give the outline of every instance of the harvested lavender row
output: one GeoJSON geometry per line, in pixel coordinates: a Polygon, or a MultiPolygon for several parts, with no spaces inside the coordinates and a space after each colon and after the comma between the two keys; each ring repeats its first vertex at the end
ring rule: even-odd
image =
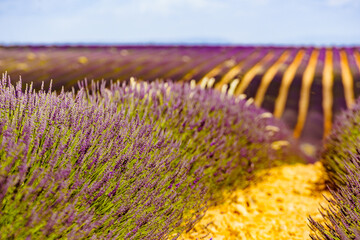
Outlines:
{"type": "Polygon", "coordinates": [[[327,199],[330,205],[326,208],[322,208],[321,214],[326,222],[322,223],[317,222],[310,217],[309,221],[312,232],[310,235],[311,239],[316,240],[320,240],[324,239],[333,240],[342,239],[340,240],[353,239],[360,239],[360,195],[360,155],[358,154],[349,158],[348,163],[349,161],[352,165],[345,166],[347,174],[342,176],[342,180],[346,185],[339,185],[337,190],[330,190],[333,199],[327,199]]]}
{"type": "Polygon", "coordinates": [[[54,92],[41,90],[37,93],[28,84],[23,93],[20,81],[14,87],[4,75],[0,84],[0,210],[0,235],[2,239],[55,239],[62,238],[77,239],[81,238],[104,239],[164,239],[171,236],[175,239],[185,230],[190,228],[201,218],[210,202],[219,201],[220,188],[245,185],[256,170],[278,164],[280,160],[289,162],[300,160],[294,156],[290,137],[284,125],[267,113],[238,98],[229,97],[216,91],[195,88],[187,84],[177,85],[170,83],[135,84],[111,83],[109,89],[105,89],[105,82],[94,84],[88,90],[86,82],[81,82],[79,92],[54,92]]]}

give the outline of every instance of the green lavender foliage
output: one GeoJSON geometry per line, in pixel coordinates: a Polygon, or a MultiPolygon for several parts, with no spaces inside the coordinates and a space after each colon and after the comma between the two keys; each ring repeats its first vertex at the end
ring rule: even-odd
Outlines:
{"type": "Polygon", "coordinates": [[[171,236],[174,240],[185,230],[190,229],[203,215],[210,202],[216,200],[222,187],[234,186],[234,181],[244,186],[256,170],[278,164],[278,160],[285,161],[298,161],[292,153],[294,149],[291,144],[279,148],[273,143],[291,142],[288,132],[280,121],[265,116],[264,111],[248,105],[245,101],[225,96],[215,91],[192,88],[188,84],[180,85],[169,83],[136,84],[112,83],[107,90],[104,82],[93,84],[89,90],[86,82],[81,82],[79,92],[54,92],[41,90],[37,92],[27,85],[23,93],[20,81],[14,87],[4,75],[0,85],[0,239],[165,239],[171,236]],[[280,130],[273,132],[265,128],[270,125],[280,130]]]}
{"type": "Polygon", "coordinates": [[[180,144],[167,133],[153,125],[146,124],[132,108],[130,104],[120,106],[100,97],[92,97],[93,103],[88,102],[84,88],[77,94],[63,92],[58,95],[54,93],[41,91],[35,93],[29,88],[22,94],[20,82],[14,87],[3,79],[1,86],[1,123],[0,172],[1,202],[0,228],[1,239],[56,239],[60,238],[79,239],[85,238],[102,239],[162,239],[172,232],[180,232],[204,211],[203,201],[198,199],[206,190],[206,186],[198,184],[192,188],[187,186],[195,181],[186,174],[197,157],[186,159],[178,150],[180,144]],[[172,181],[179,185],[176,191],[168,188],[172,181]]]}
{"type": "Polygon", "coordinates": [[[135,99],[136,109],[141,116],[144,112],[149,113],[149,119],[155,118],[161,129],[171,132],[175,138],[181,140],[180,148],[185,154],[190,156],[195,155],[199,156],[194,169],[200,168],[207,177],[199,181],[210,186],[211,191],[209,191],[212,201],[219,201],[222,195],[220,189],[232,190],[233,188],[246,186],[252,178],[254,171],[278,165],[286,162],[290,163],[303,161],[300,151],[296,148],[290,132],[284,123],[272,117],[265,111],[247,103],[243,100],[222,94],[212,89],[191,88],[189,84],[181,85],[169,82],[164,84],[157,82],[149,84],[145,83],[139,83],[133,87],[137,89],[131,98],[126,97],[125,86],[115,85],[108,93],[110,98],[119,105],[128,104],[129,99],[135,99]],[[273,143],[286,141],[290,144],[280,149],[273,149],[273,143]],[[267,129],[269,125],[279,129],[275,132],[267,129]],[[221,195],[216,196],[217,192],[221,195]]]}
{"type": "Polygon", "coordinates": [[[328,208],[322,207],[321,214],[324,220],[322,223],[316,222],[313,218],[309,217],[309,226],[312,231],[310,235],[311,239],[316,240],[351,240],[360,239],[360,163],[360,154],[351,157],[348,161],[352,163],[353,166],[345,165],[346,175],[342,176],[341,180],[347,184],[345,185],[339,185],[337,190],[330,190],[332,198],[328,200],[329,204],[328,208]]]}
{"type": "Polygon", "coordinates": [[[329,137],[325,140],[324,149],[321,155],[321,161],[325,168],[328,174],[327,178],[328,186],[331,192],[332,198],[328,199],[329,205],[327,208],[323,207],[320,211],[323,217],[324,223],[317,222],[310,217],[309,220],[309,226],[312,230],[311,239],[327,239],[332,240],[339,239],[343,240],[360,239],[360,148],[359,144],[360,130],[360,100],[359,98],[353,108],[345,111],[336,119],[333,129],[329,137]]]}
{"type": "Polygon", "coordinates": [[[320,160],[324,166],[328,174],[328,182],[331,188],[347,184],[343,181],[343,177],[346,173],[345,165],[349,165],[351,169],[355,167],[354,166],[351,160],[351,156],[358,153],[359,144],[360,140],[360,100],[359,98],[352,108],[345,111],[337,117],[336,121],[334,122],[334,126],[329,136],[325,141],[323,150],[320,156],[320,160]]]}

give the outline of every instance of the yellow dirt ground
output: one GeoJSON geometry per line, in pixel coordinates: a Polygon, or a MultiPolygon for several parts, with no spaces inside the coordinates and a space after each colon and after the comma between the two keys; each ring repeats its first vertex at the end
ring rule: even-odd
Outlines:
{"type": "Polygon", "coordinates": [[[315,220],[321,220],[321,216],[318,210],[321,205],[326,206],[327,202],[322,195],[323,194],[329,199],[330,193],[324,189],[324,182],[325,172],[320,162],[313,164],[304,164],[288,165],[270,169],[259,173],[258,176],[260,180],[253,183],[245,189],[239,190],[225,196],[227,200],[223,204],[209,208],[206,214],[200,222],[188,233],[183,234],[179,239],[184,240],[208,240],[212,238],[214,240],[250,240],[254,239],[264,240],[268,239],[275,240],[310,239],[309,235],[310,231],[307,218],[310,214],[315,220]]]}

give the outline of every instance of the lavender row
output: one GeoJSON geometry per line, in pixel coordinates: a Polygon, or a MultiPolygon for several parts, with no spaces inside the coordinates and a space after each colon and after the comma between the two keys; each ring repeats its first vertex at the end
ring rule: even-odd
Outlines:
{"type": "MultiPolygon", "coordinates": [[[[326,48],[233,46],[200,47],[188,46],[149,46],[75,47],[63,46],[61,47],[6,47],[0,49],[0,71],[7,71],[14,76],[21,75],[27,81],[34,81],[34,87],[38,89],[43,81],[47,83],[54,78],[53,89],[60,89],[63,85],[67,91],[74,87],[77,81],[85,78],[98,80],[103,79],[110,79],[126,81],[132,76],[152,82],[158,78],[167,80],[171,79],[176,82],[194,79],[199,83],[206,77],[214,77],[214,88],[220,90],[229,88],[234,79],[239,79],[235,93],[245,93],[248,98],[257,96],[264,76],[281,57],[284,51],[291,51],[291,57],[287,60],[282,62],[265,93],[261,106],[270,111],[274,111],[276,107],[276,101],[280,93],[285,74],[293,62],[294,56],[301,51],[305,51],[303,56],[289,87],[284,110],[280,117],[285,121],[290,128],[294,128],[298,125],[297,133],[302,141],[315,145],[319,145],[320,141],[328,132],[324,126],[334,119],[325,119],[329,114],[323,112],[323,101],[328,101],[323,93],[323,74],[326,48]],[[304,72],[307,68],[314,49],[320,53],[316,60],[316,70],[310,86],[309,106],[306,110],[305,122],[298,121],[304,117],[298,115],[304,111],[299,104],[302,93],[304,72]],[[240,87],[245,77],[251,82],[240,87]],[[253,71],[255,66],[255,72],[247,76],[249,72],[253,71]]],[[[358,48],[332,48],[332,63],[333,87],[331,93],[333,97],[333,105],[330,112],[334,117],[342,110],[347,108],[352,98],[348,93],[353,91],[356,98],[360,95],[359,82],[360,54],[358,48]],[[350,79],[346,80],[354,83],[351,89],[345,89],[342,72],[350,71],[350,79]]]]}
{"type": "MultiPolygon", "coordinates": [[[[162,239],[170,229],[174,231],[179,225],[179,220],[190,221],[182,216],[184,209],[199,195],[203,194],[206,187],[199,185],[192,188],[184,186],[194,179],[188,179],[186,173],[195,159],[186,159],[177,150],[180,145],[150,123],[146,124],[135,112],[129,112],[130,106],[124,106],[120,111],[117,105],[94,95],[89,103],[84,89],[76,95],[63,92],[58,96],[53,93],[40,92],[36,95],[30,88],[25,94],[21,93],[21,84],[14,88],[3,79],[1,88],[2,132],[1,190],[2,215],[1,228],[2,238],[24,239],[28,237],[33,238],[51,238],[67,237],[73,239],[88,236],[99,238],[137,238],[148,236],[154,239],[162,239]],[[174,180],[180,185],[176,192],[167,188],[174,180]],[[169,172],[170,164],[174,164],[173,169],[169,172]],[[179,209],[173,209],[177,204],[179,209]]],[[[196,202],[190,208],[203,210],[196,202]]]]}
{"type": "Polygon", "coordinates": [[[344,185],[346,183],[342,180],[342,176],[346,174],[346,170],[345,166],[349,164],[351,165],[351,156],[357,153],[357,149],[359,148],[358,141],[360,134],[360,130],[358,124],[360,120],[360,100],[359,98],[353,108],[342,112],[337,118],[334,124],[334,127],[329,137],[325,140],[324,145],[324,149],[321,154],[320,158],[323,164],[327,170],[330,178],[330,183],[334,186],[344,185]]]}
{"type": "Polygon", "coordinates": [[[329,204],[328,208],[322,207],[321,213],[324,219],[324,223],[315,222],[310,216],[310,227],[313,231],[311,235],[312,239],[327,239],[331,240],[340,239],[359,239],[360,237],[360,179],[360,148],[359,144],[360,130],[359,126],[360,116],[360,98],[352,108],[344,112],[338,116],[333,129],[331,133],[324,143],[324,148],[321,154],[320,159],[328,174],[328,186],[332,195],[332,199],[328,199],[329,204]]]}
{"type": "Polygon", "coordinates": [[[0,84],[0,194],[0,237],[6,239],[55,239],[59,238],[124,239],[164,239],[171,236],[175,239],[185,230],[191,228],[202,216],[209,205],[220,201],[221,190],[246,185],[256,170],[271,166],[287,161],[300,161],[294,154],[294,148],[284,125],[269,114],[240,99],[229,97],[216,91],[199,89],[187,84],[179,85],[168,83],[136,84],[112,83],[107,90],[104,83],[93,83],[89,90],[86,82],[81,82],[79,92],[54,92],[41,90],[37,92],[28,84],[23,92],[21,82],[13,86],[5,75],[0,84]]]}
{"type": "Polygon", "coordinates": [[[234,50],[243,51],[251,47],[179,47],[157,48],[152,47],[134,48],[122,48],[117,48],[92,49],[80,48],[69,48],[65,49],[49,48],[30,48],[26,49],[18,48],[1,48],[0,57],[2,61],[1,70],[6,71],[13,76],[22,75],[25,80],[35,82],[37,89],[40,85],[40,78],[47,82],[54,78],[54,83],[58,88],[62,87],[56,83],[61,80],[63,85],[67,85],[69,90],[78,80],[82,80],[85,76],[89,79],[116,79],[125,80],[132,76],[144,79],[151,80],[158,78],[170,78],[177,82],[177,77],[184,75],[197,66],[201,69],[207,69],[206,60],[217,60],[218,64],[225,60],[219,57],[223,53],[234,50]],[[159,67],[166,68],[168,64],[173,66],[172,71],[179,69],[174,73],[167,71],[160,71],[155,75],[150,72],[146,72],[142,75],[138,75],[137,67],[142,68],[146,68],[154,64],[152,63],[157,61],[159,67]],[[102,59],[110,61],[108,62],[101,62],[102,59]],[[166,63],[162,63],[162,59],[166,59],[166,63]],[[199,66],[200,61],[205,64],[199,66]],[[129,67],[125,66],[130,63],[129,67]],[[163,57],[160,53],[164,53],[163,57]],[[159,57],[159,61],[155,59],[159,57]]]}
{"type": "Polygon", "coordinates": [[[342,239],[340,240],[360,239],[360,179],[360,155],[356,154],[348,158],[344,164],[346,174],[342,175],[341,180],[345,183],[342,185],[337,185],[337,189],[335,190],[330,189],[332,197],[328,201],[328,207],[323,207],[320,211],[324,221],[320,223],[309,217],[309,226],[312,231],[310,235],[311,239],[316,240],[321,240],[325,239],[334,240],[342,239]],[[347,166],[346,164],[352,164],[347,166]]]}

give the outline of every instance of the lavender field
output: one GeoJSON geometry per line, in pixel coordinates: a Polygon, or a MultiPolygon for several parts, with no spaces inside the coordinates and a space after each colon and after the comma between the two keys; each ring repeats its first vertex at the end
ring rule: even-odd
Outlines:
{"type": "Polygon", "coordinates": [[[59,47],[39,46],[17,47],[1,47],[0,52],[0,71],[9,73],[15,83],[21,75],[24,82],[34,82],[34,88],[39,89],[43,80],[46,87],[53,78],[53,89],[60,90],[63,85],[66,91],[77,86],[77,81],[85,79],[129,81],[130,77],[149,82],[159,79],[170,80],[176,82],[190,82],[193,78],[199,85],[204,84],[221,91],[233,91],[234,95],[246,94],[247,98],[253,98],[255,105],[263,108],[273,113],[275,117],[284,119],[289,128],[294,129],[294,136],[312,144],[318,145],[323,137],[328,135],[335,115],[353,104],[355,99],[360,95],[360,49],[356,47],[340,48],[282,47],[269,47],[243,46],[235,47],[217,46],[212,47],[172,46],[119,46],[113,47],[87,46],[63,46],[59,47]],[[206,79],[215,79],[205,83],[206,79]]]}
{"type": "Polygon", "coordinates": [[[4,46],[0,48],[0,72],[4,72],[0,85],[0,239],[177,239],[200,221],[210,206],[222,205],[222,192],[246,187],[255,180],[257,172],[283,165],[321,161],[328,174],[327,184],[334,199],[322,211],[326,224],[309,218],[312,239],[360,239],[359,208],[359,151],[358,147],[360,104],[360,47],[338,48],[247,46],[4,46]],[[303,150],[309,144],[314,151],[303,150]]]}

